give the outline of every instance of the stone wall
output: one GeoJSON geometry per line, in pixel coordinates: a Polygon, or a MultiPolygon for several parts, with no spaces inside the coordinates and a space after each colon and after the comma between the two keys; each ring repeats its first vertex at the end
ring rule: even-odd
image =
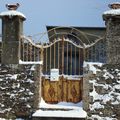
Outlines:
{"type": "MultiPolygon", "coordinates": [[[[106,120],[110,117],[110,120],[119,120],[120,118],[120,65],[104,65],[100,67],[96,65],[97,72],[96,75],[91,72],[85,73],[83,84],[83,106],[86,111],[87,111],[89,120],[106,120]]],[[[36,100],[37,96],[34,95],[35,89],[38,91],[35,84],[34,73],[34,66],[30,66],[26,65],[22,66],[14,65],[8,65],[10,66],[4,65],[0,65],[0,117],[9,118],[13,119],[17,117],[30,117],[31,112],[34,112],[34,104],[36,100]]]]}
{"type": "Polygon", "coordinates": [[[34,89],[36,88],[34,84],[35,83],[34,76],[34,66],[22,65],[4,65],[0,65],[0,117],[9,118],[13,119],[17,117],[28,117],[33,112],[34,108],[34,89]]]}
{"type": "Polygon", "coordinates": [[[91,77],[88,78],[89,82],[89,105],[88,116],[89,116],[88,119],[93,120],[109,120],[107,119],[114,120],[120,120],[120,65],[104,65],[101,67],[96,66],[98,71],[96,75],[93,75],[92,73],[91,77]]]}
{"type": "Polygon", "coordinates": [[[120,64],[120,19],[110,18],[112,19],[108,19],[106,23],[107,29],[106,33],[106,37],[107,45],[106,43],[107,57],[107,63],[112,64],[120,64]]]}

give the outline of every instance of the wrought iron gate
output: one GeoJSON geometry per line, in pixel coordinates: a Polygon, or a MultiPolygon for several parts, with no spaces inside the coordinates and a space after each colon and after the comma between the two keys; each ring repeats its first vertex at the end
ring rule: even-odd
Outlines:
{"type": "Polygon", "coordinates": [[[67,32],[58,30],[62,28],[58,27],[47,32],[52,33],[51,37],[49,37],[50,42],[40,45],[42,44],[34,44],[31,39],[26,37],[22,37],[20,46],[21,50],[21,54],[20,59],[23,61],[34,62],[39,61],[43,61],[43,65],[42,86],[42,96],[46,102],[53,103],[59,102],[61,101],[78,102],[82,100],[82,93],[83,67],[83,63],[84,61],[97,62],[105,62],[106,55],[105,44],[105,39],[95,35],[91,35],[92,37],[94,36],[95,40],[92,39],[91,42],[88,38],[87,35],[91,36],[89,33],[85,33],[74,28],[69,28],[71,29],[67,32]],[[59,80],[57,81],[50,81],[50,73],[51,69],[59,69],[59,80]]]}

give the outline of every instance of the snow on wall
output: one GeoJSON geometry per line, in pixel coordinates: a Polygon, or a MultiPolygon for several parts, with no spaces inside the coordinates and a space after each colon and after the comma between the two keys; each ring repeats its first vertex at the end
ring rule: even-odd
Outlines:
{"type": "Polygon", "coordinates": [[[43,65],[43,61],[25,61],[19,60],[19,64],[28,65],[35,65],[40,64],[38,65],[43,65]]]}
{"type": "MultiPolygon", "coordinates": [[[[105,120],[119,120],[120,116],[120,66],[118,65],[104,65],[100,67],[99,68],[99,72],[100,73],[96,72],[96,75],[89,80],[90,86],[91,86],[89,95],[92,97],[92,98],[89,105],[90,109],[90,115],[91,113],[90,119],[105,120]]],[[[98,69],[97,65],[96,68],[97,69],[98,69]]],[[[99,64],[98,65],[99,67],[99,64]]]]}
{"type": "Polygon", "coordinates": [[[20,115],[21,113],[21,116],[29,115],[32,111],[33,105],[34,85],[34,81],[33,72],[31,70],[32,67],[29,65],[30,66],[25,66],[20,70],[16,69],[18,70],[13,69],[9,66],[0,65],[0,117],[2,119],[1,117],[6,118],[11,118],[11,119],[15,118],[16,115],[20,115]]]}
{"type": "Polygon", "coordinates": [[[88,70],[93,72],[93,74],[96,74],[97,71],[99,71],[99,69],[95,67],[96,65],[100,67],[104,64],[103,63],[93,62],[88,62],[84,61],[83,67],[88,69],[88,70]]]}

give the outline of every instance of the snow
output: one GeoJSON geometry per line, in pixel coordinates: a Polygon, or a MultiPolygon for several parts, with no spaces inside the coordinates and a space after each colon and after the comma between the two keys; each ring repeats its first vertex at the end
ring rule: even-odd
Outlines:
{"type": "Polygon", "coordinates": [[[105,15],[114,15],[112,16],[116,15],[120,15],[120,9],[112,9],[107,11],[106,11],[102,14],[105,15]]]}
{"type": "Polygon", "coordinates": [[[82,107],[82,102],[77,103],[75,104],[71,102],[60,102],[57,104],[48,104],[42,99],[44,98],[41,98],[41,102],[39,104],[40,108],[44,108],[42,107],[47,108],[57,108],[55,107],[60,108],[62,108],[67,106],[67,108],[71,108],[71,106],[74,107],[74,106],[77,107],[82,107]]]}
{"type": "Polygon", "coordinates": [[[95,88],[92,89],[94,90],[90,93],[90,97],[91,95],[93,97],[93,101],[97,100],[101,100],[103,96],[104,95],[99,95],[95,90],[95,88]]]}
{"type": "Polygon", "coordinates": [[[104,108],[104,105],[102,105],[98,102],[93,103],[95,104],[90,105],[90,109],[93,110],[97,109],[104,108]]]}
{"type": "Polygon", "coordinates": [[[120,90],[120,84],[116,85],[115,84],[114,88],[120,90]]]}
{"type": "Polygon", "coordinates": [[[120,70],[119,69],[115,69],[116,72],[119,72],[120,70]]]}
{"type": "Polygon", "coordinates": [[[114,114],[108,117],[107,114],[105,117],[101,117],[105,114],[104,113],[103,111],[103,115],[98,115],[96,111],[99,110],[106,108],[107,104],[108,105],[112,108],[114,109],[114,107],[120,104],[120,95],[119,91],[120,89],[119,74],[120,70],[118,69],[114,69],[106,70],[108,69],[104,69],[101,71],[103,74],[103,78],[104,76],[103,81],[104,79],[107,80],[105,79],[112,80],[113,78],[113,83],[109,84],[109,82],[107,85],[107,82],[98,82],[102,79],[98,79],[98,76],[96,76],[93,80],[93,78],[88,82],[93,84],[93,90],[94,91],[90,92],[90,96],[94,97],[93,98],[93,100],[91,104],[90,105],[90,110],[94,113],[96,113],[96,115],[93,115],[89,118],[93,119],[102,120],[118,120],[115,118],[112,118],[115,116],[116,117],[116,113],[114,116],[114,114]],[[102,86],[101,91],[103,87],[103,90],[103,91],[99,93],[100,87],[98,90],[97,87],[101,86],[101,88],[102,86]],[[115,80],[117,81],[114,81],[115,80]]]}
{"type": "Polygon", "coordinates": [[[111,100],[113,100],[113,96],[110,94],[101,95],[99,94],[95,91],[95,86],[101,86],[105,89],[106,89],[107,91],[108,87],[111,87],[107,85],[105,84],[106,85],[96,83],[96,80],[91,80],[88,82],[93,83],[93,90],[94,91],[90,92],[90,96],[94,97],[93,98],[93,101],[98,100],[102,100],[102,101],[105,105],[106,103],[107,102],[111,100]]]}
{"type": "Polygon", "coordinates": [[[22,88],[18,91],[21,92],[25,91],[25,88],[22,88]]]}
{"type": "Polygon", "coordinates": [[[87,114],[86,113],[83,109],[82,106],[82,102],[76,103],[76,104],[68,102],[61,102],[57,104],[49,104],[45,103],[45,102],[42,98],[40,104],[40,109],[36,111],[33,115],[35,117],[62,117],[66,118],[64,117],[79,118],[86,118],[87,114]],[[45,110],[42,110],[43,109],[45,110]]]}
{"type": "Polygon", "coordinates": [[[115,105],[120,104],[117,100],[116,101],[111,103],[111,104],[115,105]]]}
{"type": "Polygon", "coordinates": [[[61,75],[65,78],[67,78],[67,80],[81,80],[81,77],[83,76],[77,75],[61,75]]]}
{"type": "Polygon", "coordinates": [[[27,93],[30,95],[34,95],[35,94],[31,92],[27,93]]]}
{"type": "Polygon", "coordinates": [[[4,112],[9,111],[13,108],[7,108],[9,109],[1,110],[0,108],[0,113],[6,113],[4,112]]]}
{"type": "Polygon", "coordinates": [[[101,86],[105,89],[108,90],[106,89],[110,88],[110,86],[106,84],[105,85],[96,83],[96,80],[91,80],[88,82],[93,83],[93,90],[94,91],[90,92],[90,96],[94,97],[93,98],[93,101],[97,100],[101,100],[103,104],[105,104],[109,101],[114,100],[113,96],[112,95],[114,92],[113,93],[114,87],[113,88],[112,92],[111,92],[108,94],[101,95],[96,92],[95,90],[95,86],[101,86]]]}
{"type": "Polygon", "coordinates": [[[30,70],[33,71],[35,70],[35,65],[33,65],[30,70]]]}
{"type": "Polygon", "coordinates": [[[15,74],[11,76],[10,79],[12,79],[16,80],[18,75],[19,74],[15,74]]]}
{"type": "Polygon", "coordinates": [[[29,104],[25,105],[29,108],[31,108],[31,106],[29,104]]]}
{"type": "Polygon", "coordinates": [[[34,81],[30,79],[27,79],[26,82],[33,83],[34,83],[34,81]]]}
{"type": "Polygon", "coordinates": [[[116,74],[119,76],[120,76],[120,73],[116,74]]]}
{"type": "Polygon", "coordinates": [[[98,115],[92,115],[92,119],[93,120],[93,118],[96,118],[98,120],[118,120],[115,118],[105,117],[101,117],[98,115]]]}
{"type": "Polygon", "coordinates": [[[32,64],[38,64],[43,65],[43,61],[25,61],[19,60],[19,64],[25,64],[23,65],[32,64]]]}
{"type": "Polygon", "coordinates": [[[86,112],[85,112],[81,109],[79,109],[77,110],[63,111],[51,111],[53,110],[49,111],[44,111],[40,110],[36,111],[37,112],[32,115],[35,117],[64,117],[65,119],[65,117],[69,118],[67,117],[72,118],[86,118],[86,112]]]}
{"type": "Polygon", "coordinates": [[[16,118],[18,119],[14,119],[17,120],[25,120],[21,118],[16,118]]]}
{"type": "Polygon", "coordinates": [[[88,62],[84,61],[83,67],[86,68],[88,68],[88,70],[93,72],[93,74],[96,74],[97,70],[98,71],[100,70],[96,68],[95,65],[96,65],[100,67],[104,64],[102,63],[92,62],[88,62]]]}
{"type": "Polygon", "coordinates": [[[107,71],[103,71],[106,73],[102,76],[106,78],[105,79],[111,78],[112,80],[114,77],[114,76],[108,72],[107,71]]]}
{"type": "Polygon", "coordinates": [[[10,11],[5,11],[0,13],[0,17],[7,16],[11,16],[9,17],[15,16],[19,16],[25,19],[26,19],[25,15],[23,13],[13,10],[8,10],[10,11]]]}
{"type": "MultiPolygon", "coordinates": [[[[63,75],[59,75],[59,77],[63,77],[67,79],[68,80],[81,80],[81,77],[84,77],[81,75],[82,76],[78,75],[67,75],[61,74],[63,75]]],[[[46,78],[44,79],[50,79],[50,75],[43,75],[42,76],[46,78]]]]}
{"type": "Polygon", "coordinates": [[[15,98],[15,94],[11,94],[10,97],[11,98],[15,98]]]}
{"type": "Polygon", "coordinates": [[[2,107],[6,106],[4,104],[0,103],[0,106],[2,107]]]}
{"type": "Polygon", "coordinates": [[[103,95],[102,99],[104,104],[105,104],[109,101],[114,100],[113,96],[109,94],[104,94],[106,95],[103,95]]]}
{"type": "Polygon", "coordinates": [[[117,99],[120,103],[120,96],[117,96],[117,99]]]}
{"type": "Polygon", "coordinates": [[[20,84],[18,83],[13,83],[12,87],[13,89],[21,87],[20,86],[20,84]]]}
{"type": "MultiPolygon", "coordinates": [[[[21,118],[16,118],[18,119],[14,119],[17,120],[25,120],[21,118]]],[[[0,120],[8,120],[8,119],[2,118],[0,118],[0,120]]],[[[13,120],[11,119],[9,119],[9,120],[13,120]]]]}

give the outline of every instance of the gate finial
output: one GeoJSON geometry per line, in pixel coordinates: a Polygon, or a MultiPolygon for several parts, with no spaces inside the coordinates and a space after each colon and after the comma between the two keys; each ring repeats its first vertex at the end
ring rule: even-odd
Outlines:
{"type": "Polygon", "coordinates": [[[18,3],[14,4],[6,4],[6,8],[9,10],[17,10],[17,8],[21,5],[18,3]]]}
{"type": "Polygon", "coordinates": [[[109,4],[108,7],[112,9],[120,9],[120,2],[114,2],[116,3],[109,4]]]}

